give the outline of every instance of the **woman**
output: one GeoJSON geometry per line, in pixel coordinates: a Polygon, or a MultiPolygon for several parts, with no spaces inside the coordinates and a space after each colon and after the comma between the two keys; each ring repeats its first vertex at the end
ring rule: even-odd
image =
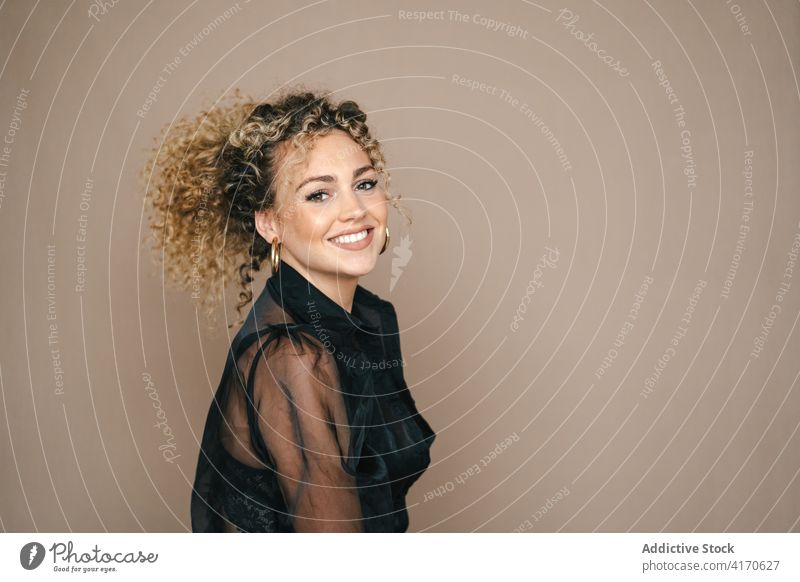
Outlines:
{"type": "Polygon", "coordinates": [[[404,379],[396,313],[392,304],[358,285],[359,278],[372,270],[389,243],[387,208],[389,181],[379,143],[370,136],[365,114],[352,100],[334,104],[326,95],[296,88],[267,103],[235,103],[178,123],[166,137],[150,163],[148,197],[154,209],[153,227],[169,273],[203,299],[218,300],[228,270],[238,276],[240,310],[252,301],[252,275],[268,258],[272,273],[231,344],[223,375],[206,420],[191,501],[193,532],[292,532],[325,531],[404,532],[409,526],[404,496],[430,463],[429,449],[436,435],[417,410],[404,379]]]}

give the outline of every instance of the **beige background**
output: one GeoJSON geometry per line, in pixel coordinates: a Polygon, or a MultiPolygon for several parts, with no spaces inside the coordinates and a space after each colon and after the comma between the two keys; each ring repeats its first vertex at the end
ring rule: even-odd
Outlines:
{"type": "Polygon", "coordinates": [[[143,194],[136,175],[160,126],[237,87],[264,96],[284,83],[306,81],[362,103],[375,134],[384,141],[394,185],[415,218],[410,229],[392,212],[392,248],[362,283],[398,307],[408,383],[420,409],[438,433],[432,465],[408,494],[412,531],[800,531],[800,359],[800,269],[788,254],[800,235],[798,41],[800,6],[794,1],[571,2],[572,20],[553,2],[185,2],[4,2],[0,8],[0,133],[11,141],[0,169],[2,300],[0,455],[0,520],[4,531],[187,531],[190,488],[206,412],[223,366],[234,297],[214,330],[205,329],[188,294],[166,288],[144,245],[143,194]],[[166,461],[146,376],[151,378],[174,439],[174,462],[166,461]],[[707,282],[683,336],[679,328],[697,281],[707,282]],[[627,76],[604,64],[578,31],[620,62],[627,76]],[[443,9],[440,20],[415,21],[399,11],[443,9]],[[647,398],[641,394],[664,353],[671,355],[647,398]],[[635,320],[627,317],[647,276],[653,278],[635,320]],[[745,152],[752,150],[752,197],[745,196],[745,152]],[[671,105],[653,62],[659,61],[678,102],[671,105]],[[536,268],[547,247],[558,249],[558,260],[536,268]],[[673,110],[680,104],[685,112],[685,144],[673,110]],[[142,109],[161,74],[164,80],[148,111],[142,109]],[[602,377],[595,373],[613,348],[617,354],[602,377]],[[85,243],[85,287],[76,290],[85,243]],[[59,357],[64,390],[59,393],[53,357],[59,357]],[[483,91],[453,81],[455,77],[486,84],[483,91]],[[392,261],[401,275],[392,286],[392,261]]]}

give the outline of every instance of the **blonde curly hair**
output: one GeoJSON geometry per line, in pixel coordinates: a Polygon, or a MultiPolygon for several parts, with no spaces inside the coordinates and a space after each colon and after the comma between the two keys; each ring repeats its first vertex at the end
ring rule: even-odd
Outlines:
{"type": "Polygon", "coordinates": [[[400,196],[388,195],[390,181],[380,143],[371,137],[366,121],[366,115],[354,101],[331,102],[330,93],[294,86],[269,101],[255,101],[236,92],[226,100],[192,117],[185,117],[162,128],[160,142],[156,142],[144,167],[143,177],[146,182],[146,200],[151,211],[150,234],[168,277],[182,289],[192,289],[192,298],[197,300],[211,321],[224,294],[227,275],[233,275],[239,282],[237,310],[242,324],[242,311],[253,299],[252,280],[269,254],[270,244],[255,231],[255,213],[275,208],[278,177],[287,180],[283,165],[301,163],[314,139],[335,129],[344,130],[369,155],[392,205],[410,222],[410,218],[398,203],[400,196]]]}

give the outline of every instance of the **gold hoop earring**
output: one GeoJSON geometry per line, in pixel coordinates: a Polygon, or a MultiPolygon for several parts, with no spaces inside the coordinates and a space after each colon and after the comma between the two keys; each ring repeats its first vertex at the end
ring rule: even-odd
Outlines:
{"type": "Polygon", "coordinates": [[[383,254],[388,246],[388,245],[390,238],[389,229],[387,225],[385,229],[386,233],[385,240],[382,248],[379,254],[383,254]]]}
{"type": "Polygon", "coordinates": [[[279,269],[280,261],[280,249],[281,245],[276,235],[273,239],[270,248],[270,261],[273,275],[277,273],[279,269]]]}

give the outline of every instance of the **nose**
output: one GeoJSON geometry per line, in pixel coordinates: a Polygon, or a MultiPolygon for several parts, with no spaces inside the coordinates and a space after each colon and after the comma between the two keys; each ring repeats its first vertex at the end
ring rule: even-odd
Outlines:
{"type": "Polygon", "coordinates": [[[365,215],[367,211],[366,205],[362,199],[357,193],[350,189],[346,189],[339,197],[340,205],[340,220],[343,222],[353,221],[358,219],[365,215]]]}

